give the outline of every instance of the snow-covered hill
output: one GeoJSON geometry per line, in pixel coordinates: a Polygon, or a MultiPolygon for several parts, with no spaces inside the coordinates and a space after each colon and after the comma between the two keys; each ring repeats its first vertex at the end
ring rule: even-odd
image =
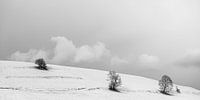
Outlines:
{"type": "Polygon", "coordinates": [[[106,81],[108,72],[90,69],[78,68],[64,66],[52,65],[47,66],[51,69],[47,71],[39,70],[34,68],[35,64],[31,63],[24,62],[4,61],[0,61],[0,100],[200,100],[200,91],[190,87],[182,86],[177,86],[181,89],[181,94],[173,93],[175,94],[171,96],[162,94],[158,92],[158,81],[156,80],[146,78],[132,75],[120,74],[122,81],[122,86],[118,89],[122,92],[115,92],[108,90],[108,82],[106,81]]]}

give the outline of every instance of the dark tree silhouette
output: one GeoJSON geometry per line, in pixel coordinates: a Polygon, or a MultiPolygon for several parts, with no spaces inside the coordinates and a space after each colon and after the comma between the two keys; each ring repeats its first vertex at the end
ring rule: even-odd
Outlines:
{"type": "Polygon", "coordinates": [[[176,86],[176,91],[177,93],[181,93],[180,88],[179,90],[178,86],[176,86]]]}
{"type": "Polygon", "coordinates": [[[166,75],[163,75],[161,79],[160,81],[159,79],[160,92],[165,94],[169,94],[171,91],[173,87],[173,83],[170,77],[166,75]]]}
{"type": "Polygon", "coordinates": [[[43,58],[40,58],[35,60],[35,64],[39,65],[37,66],[39,67],[35,67],[42,70],[47,70],[47,67],[45,62],[43,58]]]}
{"type": "Polygon", "coordinates": [[[118,75],[120,74],[118,74],[114,71],[109,71],[108,77],[109,79],[108,80],[110,81],[109,85],[109,89],[114,91],[118,91],[116,88],[121,85],[121,77],[118,75]]]}

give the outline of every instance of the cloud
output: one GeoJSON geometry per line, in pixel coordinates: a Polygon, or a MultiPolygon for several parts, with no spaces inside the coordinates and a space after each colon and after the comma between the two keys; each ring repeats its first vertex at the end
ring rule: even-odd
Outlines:
{"type": "Polygon", "coordinates": [[[177,62],[178,64],[179,65],[187,67],[200,67],[200,49],[194,49],[186,51],[185,55],[177,62]]]}
{"type": "Polygon", "coordinates": [[[75,62],[88,61],[93,61],[98,60],[104,56],[108,56],[110,55],[110,51],[104,46],[106,45],[100,42],[99,42],[93,46],[84,45],[79,48],[77,48],[76,54],[74,60],[75,62]]]}
{"type": "Polygon", "coordinates": [[[67,61],[71,61],[74,56],[76,52],[77,47],[76,49],[76,47],[71,40],[66,39],[68,38],[62,37],[52,37],[51,40],[52,41],[56,43],[56,45],[54,49],[54,55],[52,59],[51,58],[51,62],[58,64],[61,64],[67,61]]]}
{"type": "Polygon", "coordinates": [[[128,61],[124,59],[117,57],[119,56],[115,56],[111,58],[111,66],[116,66],[124,64],[128,64],[128,61]]]}
{"type": "Polygon", "coordinates": [[[101,59],[101,57],[109,55],[109,50],[104,46],[106,45],[100,42],[96,43],[94,46],[84,45],[83,45],[79,47],[75,45],[72,41],[67,39],[68,38],[62,37],[52,37],[51,41],[56,42],[56,45],[54,49],[54,57],[52,58],[52,62],[59,64],[61,63],[61,64],[65,62],[73,62],[77,63],[82,62],[91,62],[96,61],[100,59],[101,59]]]}
{"type": "MultiPolygon", "coordinates": [[[[99,65],[108,66],[117,66],[128,65],[133,64],[132,57],[131,58],[123,59],[116,55],[113,55],[109,49],[108,49],[104,43],[100,42],[98,42],[93,45],[84,45],[78,46],[73,43],[73,41],[65,37],[58,36],[56,37],[52,37],[51,40],[52,43],[55,43],[55,47],[51,50],[47,51],[43,50],[31,49],[30,50],[26,52],[22,52],[18,51],[12,54],[10,57],[11,60],[24,61],[31,61],[31,62],[35,61],[35,59],[39,58],[43,58],[49,63],[66,65],[67,64],[71,64],[81,66],[99,65]]],[[[138,62],[134,62],[137,64],[139,63],[138,67],[139,66],[143,66],[154,67],[158,64],[159,60],[159,58],[158,57],[146,54],[143,54],[138,57],[138,62]]]]}
{"type": "Polygon", "coordinates": [[[141,54],[143,55],[140,55],[138,59],[139,59],[139,63],[142,65],[154,65],[158,63],[160,61],[158,57],[156,56],[154,56],[146,54],[141,54]]]}
{"type": "Polygon", "coordinates": [[[10,56],[11,61],[12,60],[21,61],[33,61],[38,58],[43,58],[47,60],[48,59],[47,56],[48,58],[48,53],[46,51],[42,50],[30,49],[28,52],[24,53],[23,53],[19,51],[17,51],[10,56]]]}
{"type": "Polygon", "coordinates": [[[23,53],[19,51],[16,52],[11,55],[10,58],[11,60],[24,61],[33,61],[38,58],[42,58],[46,59],[50,62],[56,64],[60,64],[75,63],[88,62],[92,62],[99,61],[105,58],[105,57],[109,58],[111,56],[110,51],[110,50],[106,48],[105,44],[101,42],[98,42],[92,46],[86,45],[79,46],[79,47],[74,44],[73,41],[70,40],[64,37],[57,36],[59,37],[53,37],[52,36],[51,41],[55,43],[55,48],[54,46],[53,50],[46,51],[42,50],[31,49],[27,52],[23,53]],[[52,57],[48,57],[51,53],[52,57]],[[53,51],[54,52],[49,52],[49,51],[53,51]]]}

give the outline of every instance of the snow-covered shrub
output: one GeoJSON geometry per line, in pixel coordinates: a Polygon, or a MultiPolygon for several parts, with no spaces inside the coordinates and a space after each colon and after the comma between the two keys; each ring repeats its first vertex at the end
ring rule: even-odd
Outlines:
{"type": "Polygon", "coordinates": [[[109,79],[108,78],[109,82],[109,89],[112,90],[117,91],[117,89],[116,88],[121,85],[121,77],[118,75],[120,74],[118,74],[114,71],[109,71],[108,77],[109,79]]]}
{"type": "Polygon", "coordinates": [[[160,81],[159,79],[160,92],[165,94],[169,94],[172,90],[173,86],[173,83],[170,77],[166,75],[163,75],[161,79],[160,81]]]}
{"type": "Polygon", "coordinates": [[[35,60],[35,64],[39,65],[38,66],[37,68],[43,70],[47,70],[47,67],[45,62],[43,58],[40,58],[35,60]]]}

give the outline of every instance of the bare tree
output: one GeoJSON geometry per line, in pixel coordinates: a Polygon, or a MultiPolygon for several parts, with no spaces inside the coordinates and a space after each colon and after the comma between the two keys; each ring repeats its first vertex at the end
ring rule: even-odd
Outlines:
{"type": "Polygon", "coordinates": [[[39,65],[38,66],[37,68],[43,70],[47,70],[47,67],[45,62],[43,58],[40,58],[35,60],[35,64],[39,65]]]}
{"type": "Polygon", "coordinates": [[[170,77],[166,75],[163,75],[161,79],[160,81],[159,79],[160,92],[165,94],[169,94],[171,91],[173,87],[173,83],[170,77]]]}
{"type": "Polygon", "coordinates": [[[110,82],[109,85],[109,89],[111,90],[118,91],[116,88],[121,85],[121,77],[118,75],[120,74],[118,74],[114,71],[109,71],[108,77],[110,82]]]}

